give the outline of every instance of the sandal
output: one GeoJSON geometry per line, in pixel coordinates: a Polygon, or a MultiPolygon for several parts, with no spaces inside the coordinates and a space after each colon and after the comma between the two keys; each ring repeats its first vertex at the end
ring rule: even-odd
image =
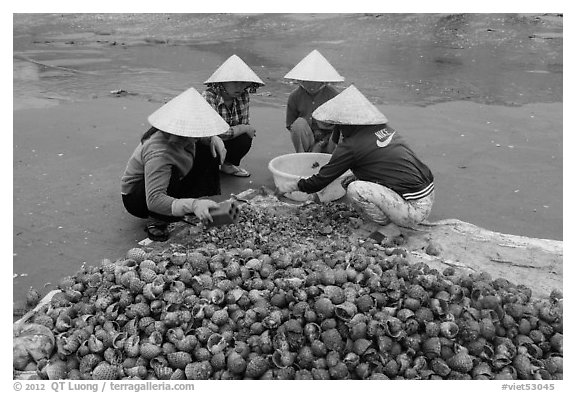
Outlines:
{"type": "Polygon", "coordinates": [[[220,171],[224,173],[232,176],[241,177],[249,177],[250,173],[246,170],[242,168],[235,165],[225,163],[221,165],[220,171]]]}
{"type": "Polygon", "coordinates": [[[154,222],[147,224],[145,230],[147,233],[150,240],[154,241],[163,242],[167,241],[170,235],[168,228],[168,223],[160,223],[154,222]]]}

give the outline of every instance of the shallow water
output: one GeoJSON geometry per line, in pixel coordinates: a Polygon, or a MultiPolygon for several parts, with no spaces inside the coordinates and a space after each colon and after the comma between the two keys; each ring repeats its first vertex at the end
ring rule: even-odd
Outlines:
{"type": "Polygon", "coordinates": [[[159,14],[105,14],[29,15],[15,14],[14,19],[14,92],[17,103],[30,96],[52,99],[88,99],[109,94],[113,90],[123,89],[146,99],[162,101],[190,86],[200,89],[213,70],[232,53],[239,55],[267,84],[259,90],[261,103],[282,105],[293,86],[282,78],[295,64],[313,49],[318,49],[346,79],[344,86],[353,83],[376,103],[425,105],[452,100],[467,100],[487,104],[516,105],[538,102],[558,102],[562,100],[563,50],[563,17],[556,15],[479,14],[438,15],[434,14],[291,14],[232,15],[192,14],[163,15],[159,14]]]}

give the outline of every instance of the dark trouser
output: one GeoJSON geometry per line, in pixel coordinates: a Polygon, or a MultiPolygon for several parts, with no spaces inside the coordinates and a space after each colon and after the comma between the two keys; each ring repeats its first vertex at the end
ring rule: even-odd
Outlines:
{"type": "Polygon", "coordinates": [[[252,138],[246,134],[242,134],[237,137],[229,140],[223,141],[227,151],[225,162],[238,166],[242,158],[247,154],[251,147],[252,143],[252,138]]]}
{"type": "MultiPolygon", "coordinates": [[[[205,196],[219,195],[221,192],[220,186],[219,163],[219,158],[212,157],[209,146],[197,143],[196,146],[196,152],[193,167],[187,175],[180,179],[178,173],[173,169],[168,189],[167,194],[175,198],[197,198],[205,196]]],[[[146,202],[145,183],[142,181],[134,187],[133,191],[127,195],[122,195],[123,202],[126,209],[130,214],[140,218],[147,218],[151,217],[163,221],[170,222],[179,221],[179,217],[163,215],[149,211],[146,202]]]]}

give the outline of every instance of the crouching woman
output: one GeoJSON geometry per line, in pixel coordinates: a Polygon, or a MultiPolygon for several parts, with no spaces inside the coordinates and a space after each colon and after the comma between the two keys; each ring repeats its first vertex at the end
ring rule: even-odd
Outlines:
{"type": "Polygon", "coordinates": [[[329,162],[320,169],[319,173],[307,178],[298,179],[283,185],[279,190],[283,193],[297,191],[312,193],[319,191],[350,169],[354,176],[346,179],[342,182],[347,191],[347,196],[355,208],[367,218],[381,225],[393,223],[399,226],[412,228],[426,219],[430,213],[434,200],[434,177],[430,170],[414,153],[399,134],[387,124],[387,118],[352,85],[338,95],[315,110],[312,115],[316,120],[335,125],[342,137],[333,153],[329,162]]]}
{"type": "Polygon", "coordinates": [[[156,241],[166,241],[169,237],[168,223],[177,221],[187,214],[193,214],[202,220],[212,221],[209,209],[218,205],[215,201],[208,199],[199,199],[204,196],[218,195],[220,191],[219,166],[225,157],[226,151],[222,140],[216,136],[230,127],[194,88],[190,88],[167,103],[149,116],[148,120],[152,127],[144,134],[129,160],[121,181],[122,200],[127,211],[134,216],[148,220],[146,230],[150,239],[156,241]]]}

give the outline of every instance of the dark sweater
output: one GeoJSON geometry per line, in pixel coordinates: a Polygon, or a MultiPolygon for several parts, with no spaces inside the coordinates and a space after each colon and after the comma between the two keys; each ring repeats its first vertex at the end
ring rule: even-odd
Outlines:
{"type": "Polygon", "coordinates": [[[433,174],[427,166],[419,160],[400,135],[389,127],[381,125],[374,126],[360,126],[351,132],[342,132],[349,135],[344,137],[336,147],[329,162],[320,169],[319,173],[306,179],[302,179],[297,183],[300,190],[307,193],[313,193],[321,190],[334,180],[350,169],[358,180],[368,181],[388,187],[407,200],[419,199],[430,194],[434,188],[433,181],[433,174]]]}
{"type": "Polygon", "coordinates": [[[304,89],[300,86],[290,93],[288,100],[286,111],[286,127],[289,128],[296,119],[300,117],[305,118],[313,131],[318,129],[317,123],[312,117],[313,111],[326,102],[338,95],[338,91],[333,87],[327,84],[325,87],[315,94],[311,95],[304,89]]]}

